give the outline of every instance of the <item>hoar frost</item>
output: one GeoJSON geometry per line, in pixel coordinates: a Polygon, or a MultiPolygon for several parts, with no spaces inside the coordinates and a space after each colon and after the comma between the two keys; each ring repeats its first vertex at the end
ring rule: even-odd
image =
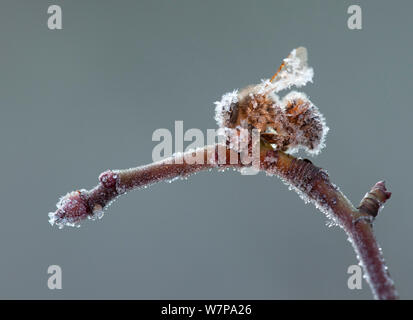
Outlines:
{"type": "Polygon", "coordinates": [[[227,93],[223,95],[220,101],[216,101],[215,104],[216,105],[215,110],[215,119],[219,127],[222,127],[225,122],[227,121],[228,113],[234,105],[234,104],[238,102],[238,89],[234,90],[234,91],[227,93]]]}
{"type": "Polygon", "coordinates": [[[308,67],[307,62],[307,49],[303,47],[300,47],[293,50],[288,57],[283,60],[284,65],[277,75],[273,80],[274,81],[264,80],[261,85],[262,92],[271,91],[278,92],[283,90],[288,89],[293,86],[300,87],[305,86],[308,82],[312,82],[313,78],[314,72],[312,68],[308,67]]]}
{"type": "Polygon", "coordinates": [[[250,134],[252,129],[257,129],[261,134],[261,139],[272,145],[279,150],[290,153],[294,153],[301,149],[311,155],[317,155],[325,145],[325,138],[329,129],[326,125],[324,117],[304,93],[293,91],[280,99],[275,93],[293,86],[301,87],[312,81],[314,72],[307,64],[307,50],[303,47],[299,47],[291,52],[284,60],[278,72],[271,80],[264,80],[259,84],[249,86],[241,90],[237,90],[224,94],[220,101],[215,102],[215,118],[230,148],[236,151],[241,151],[246,148],[238,147],[242,142],[248,141],[248,137],[240,133],[243,128],[250,134]]]}

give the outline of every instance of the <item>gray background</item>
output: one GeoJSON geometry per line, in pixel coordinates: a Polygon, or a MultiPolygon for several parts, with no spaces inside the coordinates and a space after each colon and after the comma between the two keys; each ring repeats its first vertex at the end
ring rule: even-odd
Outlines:
{"type": "Polygon", "coordinates": [[[47,213],[53,210],[58,197],[76,188],[89,188],[96,184],[98,173],[109,168],[124,168],[151,162],[152,132],[158,128],[173,128],[175,120],[184,120],[184,128],[215,128],[213,102],[226,92],[270,77],[290,50],[300,45],[307,46],[316,81],[302,89],[323,112],[331,129],[327,139],[327,148],[313,161],[326,169],[348,197],[356,204],[376,181],[385,178],[393,195],[375,223],[375,230],[401,297],[413,299],[412,258],[411,170],[412,74],[412,1],[363,1],[363,31],[350,31],[347,27],[347,7],[357,1],[2,1],[0,5],[0,145],[1,149],[0,216],[0,298],[127,298],[150,299],[176,298],[345,299],[371,299],[371,294],[366,282],[360,291],[347,289],[347,266],[358,263],[342,229],[325,227],[326,218],[311,205],[306,205],[278,179],[264,176],[243,176],[235,172],[205,172],[174,184],[161,183],[148,189],[130,193],[116,202],[102,221],[85,223],[80,229],[67,228],[59,230],[48,225],[47,213]],[[63,8],[63,31],[47,30],[47,6],[58,3],[63,8]],[[47,289],[47,266],[59,264],[63,270],[63,290],[47,289]]]}

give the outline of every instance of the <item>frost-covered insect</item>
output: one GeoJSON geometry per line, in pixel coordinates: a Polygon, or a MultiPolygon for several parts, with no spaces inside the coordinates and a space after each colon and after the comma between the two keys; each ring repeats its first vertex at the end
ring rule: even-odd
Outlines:
{"type": "Polygon", "coordinates": [[[281,100],[275,93],[294,86],[300,87],[313,80],[313,69],[307,66],[307,51],[303,46],[293,50],[288,57],[284,59],[276,74],[270,80],[264,80],[259,84],[249,86],[239,91],[238,90],[225,94],[220,101],[216,102],[216,121],[228,139],[233,138],[242,129],[250,130],[255,129],[259,130],[262,140],[275,146],[280,150],[292,153],[303,148],[308,154],[317,154],[324,146],[325,137],[328,130],[323,116],[318,109],[308,98],[304,93],[292,91],[281,100]]]}

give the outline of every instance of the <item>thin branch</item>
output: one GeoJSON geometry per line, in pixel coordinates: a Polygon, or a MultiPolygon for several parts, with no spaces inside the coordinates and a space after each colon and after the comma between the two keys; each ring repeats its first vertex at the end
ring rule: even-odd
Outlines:
{"type": "MultiPolygon", "coordinates": [[[[310,201],[323,212],[346,232],[353,246],[374,295],[375,299],[397,299],[398,295],[388,272],[379,246],[373,234],[372,223],[379,210],[390,196],[385,187],[384,182],[378,182],[362,200],[357,210],[335,185],[331,183],[327,173],[314,165],[308,160],[299,159],[280,151],[276,151],[266,144],[262,144],[260,151],[260,169],[268,174],[273,174],[278,176],[295,188],[305,201],[310,201]]],[[[229,167],[240,168],[244,167],[239,158],[239,154],[222,145],[215,145],[205,147],[192,152],[176,155],[171,158],[144,166],[123,170],[108,170],[100,175],[98,185],[89,191],[85,190],[79,190],[68,194],[59,201],[56,212],[49,214],[51,223],[63,228],[63,225],[77,225],[85,218],[100,218],[103,214],[103,209],[109,205],[116,197],[133,189],[144,187],[160,181],[170,180],[179,177],[185,177],[193,173],[213,168],[225,168],[229,167]],[[204,163],[189,164],[185,156],[200,156],[204,163]],[[226,156],[222,162],[220,155],[226,156]]]]}
{"type": "Polygon", "coordinates": [[[385,263],[381,250],[373,234],[372,222],[378,211],[390,197],[391,193],[387,192],[384,182],[378,182],[363,199],[360,206],[360,210],[356,209],[340,190],[331,182],[327,173],[307,160],[302,160],[281,152],[269,150],[262,162],[262,169],[268,172],[276,174],[296,188],[304,197],[312,202],[339,226],[343,228],[352,244],[360,263],[363,267],[366,278],[376,299],[397,299],[398,295],[385,263]]]}

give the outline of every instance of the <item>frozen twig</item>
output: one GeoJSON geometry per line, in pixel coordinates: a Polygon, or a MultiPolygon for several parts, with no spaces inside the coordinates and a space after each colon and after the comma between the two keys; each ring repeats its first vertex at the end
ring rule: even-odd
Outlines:
{"type": "MultiPolygon", "coordinates": [[[[346,232],[363,267],[368,282],[376,299],[394,299],[398,297],[395,288],[387,270],[382,254],[373,234],[372,222],[378,210],[390,196],[385,187],[384,182],[378,182],[365,197],[357,210],[335,185],[331,183],[328,174],[323,170],[315,166],[307,159],[299,159],[280,151],[275,151],[270,146],[262,145],[260,152],[260,169],[270,175],[276,175],[298,190],[303,198],[312,202],[323,212],[346,232]]],[[[205,161],[201,164],[189,164],[184,160],[185,154],[179,154],[174,158],[135,168],[123,170],[108,170],[100,175],[98,185],[89,191],[83,190],[74,191],[62,198],[58,205],[56,212],[50,214],[52,224],[62,225],[78,225],[83,219],[99,217],[100,213],[118,196],[128,191],[147,186],[160,181],[165,181],[180,177],[185,177],[193,173],[213,168],[225,168],[232,167],[240,169],[244,167],[239,160],[237,164],[231,164],[228,160],[240,155],[222,145],[214,145],[196,150],[195,153],[202,153],[205,161]],[[222,151],[226,156],[227,161],[222,164],[217,163],[217,155],[222,151]],[[180,157],[180,161],[175,161],[180,157]]]]}
{"type": "Polygon", "coordinates": [[[236,90],[223,96],[221,100],[216,102],[215,118],[220,129],[226,138],[225,144],[218,144],[174,155],[170,158],[144,166],[125,170],[109,170],[99,175],[99,185],[88,191],[84,189],[69,193],[60,199],[55,212],[49,213],[50,223],[61,227],[65,225],[78,226],[82,220],[101,218],[104,210],[117,197],[131,190],[147,186],[160,181],[172,180],[178,177],[186,177],[191,174],[206,169],[231,167],[239,169],[252,164],[244,165],[242,159],[243,152],[255,150],[255,146],[260,145],[258,168],[270,175],[277,175],[297,191],[305,202],[311,202],[329,218],[331,222],[343,228],[353,246],[375,298],[380,299],[396,299],[398,296],[373,233],[372,224],[380,209],[392,193],[386,190],[384,182],[378,182],[363,198],[357,209],[330,180],[328,174],[323,170],[315,166],[307,159],[299,159],[285,152],[292,153],[300,149],[312,155],[318,154],[325,145],[325,140],[328,129],[324,117],[304,93],[292,91],[281,99],[275,94],[292,86],[301,87],[312,81],[313,71],[307,64],[307,50],[301,47],[293,50],[283,62],[275,75],[269,80],[264,80],[261,84],[249,86],[240,91],[236,90]],[[259,140],[254,142],[250,134],[258,131],[259,140]],[[187,161],[187,156],[204,161],[187,161]]]}
{"type": "Polygon", "coordinates": [[[298,159],[285,153],[269,150],[261,165],[264,171],[278,175],[288,183],[297,189],[304,199],[313,202],[317,208],[323,212],[339,226],[343,228],[352,244],[360,263],[363,267],[365,276],[376,299],[397,299],[398,295],[390,276],[379,246],[373,234],[372,222],[378,211],[392,194],[386,190],[384,182],[378,182],[363,199],[358,211],[338,188],[331,182],[327,173],[307,160],[298,159]]]}
{"type": "Polygon", "coordinates": [[[241,165],[230,165],[230,160],[233,163],[240,163],[237,153],[228,149],[223,145],[218,145],[214,146],[207,146],[192,152],[177,154],[170,158],[147,165],[123,170],[108,170],[100,174],[99,179],[99,184],[90,190],[82,189],[70,192],[61,198],[57,204],[57,211],[49,213],[49,222],[53,225],[57,225],[60,229],[64,226],[80,226],[80,222],[85,219],[94,219],[103,217],[103,210],[107,208],[117,197],[131,190],[146,187],[154,183],[161,181],[172,180],[178,177],[186,177],[199,171],[213,168],[238,167],[241,165]],[[195,153],[197,155],[201,154],[202,160],[202,164],[195,163],[190,164],[186,161],[186,157],[195,153]],[[218,155],[227,160],[218,164],[218,155]]]}

